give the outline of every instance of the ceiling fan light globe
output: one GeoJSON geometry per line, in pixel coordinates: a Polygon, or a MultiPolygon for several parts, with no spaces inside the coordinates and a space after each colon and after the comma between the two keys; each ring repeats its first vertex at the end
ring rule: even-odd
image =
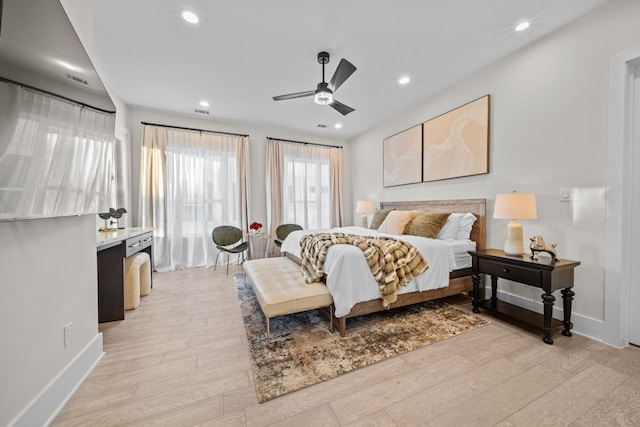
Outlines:
{"type": "Polygon", "coordinates": [[[332,103],[333,101],[333,97],[331,93],[323,91],[320,91],[315,94],[315,102],[320,105],[328,105],[332,103]]]}

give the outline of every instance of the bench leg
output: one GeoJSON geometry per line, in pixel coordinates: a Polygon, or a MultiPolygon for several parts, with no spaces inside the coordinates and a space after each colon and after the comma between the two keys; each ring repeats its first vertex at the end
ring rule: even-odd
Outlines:
{"type": "Polygon", "coordinates": [[[333,318],[333,309],[332,305],[330,305],[328,306],[329,314],[329,322],[330,332],[332,332],[334,331],[333,318]]]}
{"type": "Polygon", "coordinates": [[[268,338],[270,335],[270,318],[268,317],[266,317],[267,334],[268,338]]]}

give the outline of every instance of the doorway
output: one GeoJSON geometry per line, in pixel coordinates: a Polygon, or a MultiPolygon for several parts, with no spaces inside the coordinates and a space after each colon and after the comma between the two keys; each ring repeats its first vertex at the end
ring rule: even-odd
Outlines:
{"type": "Polygon", "coordinates": [[[640,185],[633,182],[639,182],[640,174],[640,49],[634,49],[612,56],[609,61],[609,76],[607,156],[606,165],[607,172],[605,230],[605,271],[603,341],[617,347],[624,347],[632,343],[640,344],[640,312],[639,308],[640,294],[640,264],[636,261],[640,255],[640,225],[636,218],[640,217],[640,185]]]}

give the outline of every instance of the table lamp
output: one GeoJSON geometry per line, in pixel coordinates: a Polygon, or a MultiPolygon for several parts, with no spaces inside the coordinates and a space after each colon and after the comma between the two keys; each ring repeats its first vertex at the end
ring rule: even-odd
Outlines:
{"type": "Polygon", "coordinates": [[[497,194],[495,204],[493,217],[500,219],[511,219],[512,221],[508,224],[505,237],[504,249],[505,255],[522,255],[524,246],[523,243],[523,230],[521,225],[515,220],[520,219],[537,219],[536,203],[534,194],[518,193],[514,191],[513,193],[501,194],[497,194]]]}
{"type": "Polygon", "coordinates": [[[356,213],[362,214],[362,226],[365,228],[369,227],[368,226],[367,221],[367,217],[373,210],[371,201],[364,200],[360,200],[358,201],[357,202],[356,209],[356,213]]]}

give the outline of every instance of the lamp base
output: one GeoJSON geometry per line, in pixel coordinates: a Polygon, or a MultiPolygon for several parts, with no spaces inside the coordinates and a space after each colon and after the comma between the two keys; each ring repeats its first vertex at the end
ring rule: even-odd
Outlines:
{"type": "Polygon", "coordinates": [[[368,216],[366,215],[362,215],[362,227],[364,228],[368,228],[368,216]]]}
{"type": "Polygon", "coordinates": [[[521,225],[514,219],[508,225],[506,230],[504,247],[504,251],[506,255],[518,256],[524,254],[523,247],[524,247],[523,240],[523,229],[521,225]]]}

